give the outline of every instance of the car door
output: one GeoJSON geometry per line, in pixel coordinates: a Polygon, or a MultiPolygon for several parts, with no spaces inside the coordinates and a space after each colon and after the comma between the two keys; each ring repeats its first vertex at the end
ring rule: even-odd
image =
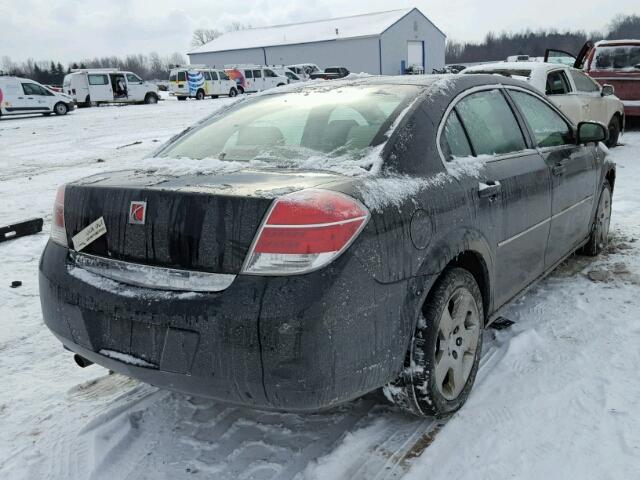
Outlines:
{"type": "Polygon", "coordinates": [[[109,102],[114,101],[114,94],[108,74],[88,74],[89,94],[92,102],[109,102]]]}
{"type": "Polygon", "coordinates": [[[36,112],[51,111],[52,107],[50,104],[49,96],[53,97],[53,94],[47,95],[50,93],[38,84],[30,82],[22,82],[23,95],[18,96],[18,101],[16,110],[27,112],[36,112]]]}
{"type": "Polygon", "coordinates": [[[127,88],[129,100],[136,101],[142,101],[145,99],[146,91],[143,80],[135,74],[131,73],[126,73],[127,88]]]}
{"type": "Polygon", "coordinates": [[[545,265],[547,269],[554,266],[567,255],[573,252],[589,235],[591,223],[592,211],[596,193],[597,180],[603,159],[597,159],[595,146],[576,145],[574,127],[557,111],[542,99],[528,92],[509,88],[509,94],[522,113],[535,140],[539,153],[551,170],[552,186],[552,207],[551,211],[549,239],[545,256],[545,265]]]}
{"type": "Polygon", "coordinates": [[[452,137],[457,137],[463,148],[457,147],[458,153],[444,154],[451,163],[447,167],[473,173],[463,176],[469,196],[474,201],[478,228],[483,232],[495,254],[494,265],[495,302],[497,307],[505,303],[544,272],[544,257],[549,230],[549,218],[551,210],[551,184],[549,167],[531,145],[528,136],[501,89],[494,86],[471,93],[459,101],[449,116],[442,135],[449,144],[455,143],[452,137]],[[474,172],[478,166],[478,157],[482,158],[480,171],[474,172]]]}
{"type": "Polygon", "coordinates": [[[265,89],[265,78],[264,80],[262,69],[254,69],[253,72],[254,85],[253,90],[260,91],[265,89]]]}
{"type": "Polygon", "coordinates": [[[250,92],[255,91],[256,87],[254,86],[253,71],[251,70],[244,70],[245,84],[245,91],[250,92]]]}
{"type": "Polygon", "coordinates": [[[573,85],[570,80],[566,69],[561,68],[547,72],[545,90],[547,97],[559,108],[576,124],[583,120],[587,115],[587,107],[585,107],[579,96],[577,96],[573,85]]]}
{"type": "Polygon", "coordinates": [[[597,121],[607,126],[612,118],[612,113],[608,111],[607,99],[602,96],[601,91],[601,87],[593,80],[585,74],[580,71],[574,69],[570,69],[570,75],[575,91],[575,96],[579,99],[582,109],[585,114],[581,121],[597,121]]]}
{"type": "Polygon", "coordinates": [[[222,93],[221,89],[220,80],[217,72],[212,70],[210,73],[211,77],[211,83],[212,89],[211,91],[212,95],[219,95],[222,93]]]}

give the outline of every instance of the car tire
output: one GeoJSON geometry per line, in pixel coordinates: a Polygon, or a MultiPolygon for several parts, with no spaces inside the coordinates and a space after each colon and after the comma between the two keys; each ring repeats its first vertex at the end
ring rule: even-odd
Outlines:
{"type": "Polygon", "coordinates": [[[611,215],[612,195],[611,187],[608,181],[605,181],[602,187],[589,239],[581,251],[588,256],[596,256],[602,252],[608,245],[608,239],[611,215]]]}
{"type": "Polygon", "coordinates": [[[281,87],[285,85],[284,83],[280,83],[276,85],[278,86],[276,87],[281,87]]]}
{"type": "Polygon", "coordinates": [[[240,94],[244,94],[245,92],[243,87],[238,87],[238,93],[240,94]]]}
{"type": "Polygon", "coordinates": [[[229,97],[234,97],[238,95],[238,92],[236,88],[231,88],[229,92],[229,97]]]}
{"type": "Polygon", "coordinates": [[[53,112],[57,115],[62,116],[67,114],[68,110],[68,109],[67,105],[62,102],[59,102],[54,105],[53,112]]]}
{"type": "Polygon", "coordinates": [[[184,96],[179,96],[177,97],[178,101],[185,101],[186,99],[186,97],[184,96]]]}
{"type": "Polygon", "coordinates": [[[472,274],[467,270],[455,267],[446,269],[430,292],[419,314],[416,330],[410,345],[405,367],[398,379],[382,389],[386,397],[409,413],[419,416],[447,417],[462,407],[469,395],[477,373],[482,347],[482,331],[484,323],[484,312],[481,292],[472,274]]]}
{"type": "Polygon", "coordinates": [[[198,90],[195,97],[197,101],[198,100],[203,100],[205,97],[205,92],[202,90],[198,90]]]}
{"type": "Polygon", "coordinates": [[[608,127],[609,135],[608,139],[606,143],[607,147],[612,148],[617,145],[620,134],[621,129],[620,120],[618,116],[614,115],[610,122],[608,127]]]}
{"type": "Polygon", "coordinates": [[[144,102],[146,104],[157,104],[158,102],[158,96],[152,93],[148,93],[145,97],[144,102]]]}

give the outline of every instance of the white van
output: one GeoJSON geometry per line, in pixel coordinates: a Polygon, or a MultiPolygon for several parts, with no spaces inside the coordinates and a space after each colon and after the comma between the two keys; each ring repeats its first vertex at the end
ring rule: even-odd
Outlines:
{"type": "Polygon", "coordinates": [[[225,73],[236,82],[239,93],[246,93],[262,91],[268,89],[285,85],[291,82],[285,75],[278,73],[274,67],[255,65],[225,65],[225,73]]]}
{"type": "Polygon", "coordinates": [[[63,92],[73,97],[79,106],[85,106],[98,105],[102,103],[140,103],[153,104],[157,103],[159,98],[157,86],[148,82],[143,81],[139,76],[132,72],[113,69],[83,69],[73,71],[64,77],[63,86],[63,92]]]}
{"type": "Polygon", "coordinates": [[[176,67],[170,71],[169,82],[170,95],[175,96],[180,100],[184,100],[189,97],[201,100],[208,96],[212,98],[216,98],[221,95],[227,95],[230,97],[234,97],[238,94],[238,90],[234,81],[230,79],[226,73],[222,70],[214,69],[204,66],[192,66],[176,67]]]}
{"type": "Polygon", "coordinates": [[[65,115],[68,111],[72,111],[75,107],[73,99],[65,94],[55,92],[32,80],[24,78],[9,76],[0,76],[0,116],[11,115],[38,114],[49,115],[53,113],[57,115],[65,115]]]}

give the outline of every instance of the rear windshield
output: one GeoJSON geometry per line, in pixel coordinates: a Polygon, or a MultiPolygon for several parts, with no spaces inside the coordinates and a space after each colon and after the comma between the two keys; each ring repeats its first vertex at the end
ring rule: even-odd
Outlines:
{"type": "Polygon", "coordinates": [[[640,72],[640,45],[619,45],[615,46],[600,46],[596,48],[594,60],[592,63],[592,69],[597,70],[627,70],[640,72]]]}
{"type": "Polygon", "coordinates": [[[162,157],[199,159],[212,158],[233,161],[261,161],[276,167],[291,167],[304,162],[308,168],[310,158],[323,157],[336,158],[336,163],[365,157],[369,148],[383,142],[387,131],[397,116],[419,93],[421,87],[393,85],[393,89],[388,86],[352,86],[330,89],[318,89],[278,94],[265,95],[240,104],[221,114],[213,117],[195,130],[180,138],[161,153],[162,157]]]}

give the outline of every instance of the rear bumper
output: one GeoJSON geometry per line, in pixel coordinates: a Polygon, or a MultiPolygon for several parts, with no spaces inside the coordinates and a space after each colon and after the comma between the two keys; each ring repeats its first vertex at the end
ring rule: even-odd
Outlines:
{"type": "Polygon", "coordinates": [[[40,266],[40,293],[45,323],[67,348],[105,367],[163,388],[258,408],[298,411],[320,410],[356,398],[383,385],[395,377],[403,364],[409,333],[413,331],[417,299],[407,298],[408,282],[380,285],[370,277],[356,258],[345,254],[330,267],[308,275],[296,277],[265,277],[239,276],[225,292],[201,294],[164,292],[123,285],[71,267],[68,250],[50,242],[45,249],[40,266]],[[112,358],[111,351],[133,356],[134,360],[121,361],[112,358]],[[148,366],[135,365],[135,359],[143,360],[148,366]]]}

